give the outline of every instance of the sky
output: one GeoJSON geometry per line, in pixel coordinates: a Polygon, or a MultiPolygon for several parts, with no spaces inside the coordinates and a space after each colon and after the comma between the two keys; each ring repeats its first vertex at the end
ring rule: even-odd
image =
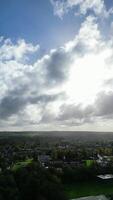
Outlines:
{"type": "Polygon", "coordinates": [[[113,0],[18,0],[0,0],[0,130],[9,131],[25,131],[29,130],[36,131],[50,131],[54,130],[61,131],[69,130],[76,131],[113,131],[113,0]]]}

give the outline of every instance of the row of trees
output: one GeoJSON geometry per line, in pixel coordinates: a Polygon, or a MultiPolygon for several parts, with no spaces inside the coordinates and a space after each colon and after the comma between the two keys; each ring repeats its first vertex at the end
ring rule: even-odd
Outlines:
{"type": "Polygon", "coordinates": [[[39,164],[38,163],[33,161],[32,163],[25,167],[23,167],[16,171],[4,171],[0,176],[0,200],[47,200],[66,200],[66,198],[64,194],[62,186],[59,179],[53,174],[39,166],[39,164]]]}
{"type": "Polygon", "coordinates": [[[88,166],[74,168],[70,167],[66,167],[63,169],[62,180],[65,183],[77,183],[81,181],[87,181],[98,180],[97,175],[102,174],[113,174],[113,166],[111,165],[105,166],[107,167],[102,167],[95,164],[91,165],[93,166],[87,167],[88,166]]]}

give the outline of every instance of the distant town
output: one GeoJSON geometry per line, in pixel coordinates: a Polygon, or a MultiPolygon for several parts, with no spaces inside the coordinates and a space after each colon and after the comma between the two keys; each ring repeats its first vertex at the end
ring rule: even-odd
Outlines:
{"type": "Polygon", "coordinates": [[[93,139],[90,143],[87,139],[87,141],[77,139],[72,137],[68,138],[61,136],[40,136],[29,137],[21,136],[18,139],[18,134],[16,138],[16,136],[7,138],[1,138],[0,147],[0,171],[4,170],[4,168],[9,169],[16,163],[20,161],[23,161],[29,159],[33,159],[38,160],[41,165],[46,168],[54,168],[61,171],[66,167],[71,167],[73,168],[89,166],[103,167],[104,168],[108,167],[113,166],[113,139],[109,141],[109,137],[108,136],[108,140],[104,140],[105,138],[97,140],[93,139]]]}
{"type": "Polygon", "coordinates": [[[19,200],[19,198],[23,200],[28,198],[29,191],[31,196],[30,200],[32,199],[34,193],[37,195],[39,200],[45,199],[52,200],[56,195],[56,200],[68,200],[86,196],[107,195],[112,199],[113,189],[113,133],[104,133],[99,135],[98,133],[75,132],[63,133],[59,132],[47,133],[35,134],[37,133],[11,133],[6,133],[1,133],[0,138],[0,195],[3,197],[0,199],[10,199],[19,200]],[[49,188],[54,187],[54,183],[55,185],[54,190],[50,189],[49,194],[48,192],[49,188]],[[39,189],[38,193],[33,189],[35,187],[39,189]],[[15,188],[16,189],[12,190],[12,181],[15,188]],[[4,190],[4,184],[6,184],[6,188],[4,190]],[[47,189],[46,193],[42,192],[47,189]],[[35,185],[32,187],[33,183],[35,185]],[[9,179],[9,182],[6,181],[9,179]]]}

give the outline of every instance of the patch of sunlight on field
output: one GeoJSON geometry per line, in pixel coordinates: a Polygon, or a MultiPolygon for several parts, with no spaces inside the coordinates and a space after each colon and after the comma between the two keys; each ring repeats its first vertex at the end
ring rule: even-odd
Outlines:
{"type": "Polygon", "coordinates": [[[18,162],[12,166],[12,171],[16,171],[21,168],[25,167],[30,164],[31,164],[33,159],[27,159],[27,160],[19,162],[18,162]]]}

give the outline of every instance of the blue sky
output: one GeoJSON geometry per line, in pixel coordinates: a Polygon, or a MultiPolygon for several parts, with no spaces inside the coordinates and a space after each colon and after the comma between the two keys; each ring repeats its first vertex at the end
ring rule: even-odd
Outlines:
{"type": "Polygon", "coordinates": [[[27,40],[25,41],[31,42],[35,44],[40,42],[40,44],[44,50],[48,49],[53,48],[60,45],[74,37],[75,33],[77,30],[79,26],[79,20],[81,21],[81,19],[80,19],[75,20],[72,14],[66,15],[63,20],[61,20],[57,17],[53,15],[53,10],[52,6],[49,1],[49,0],[17,0],[0,0],[0,35],[4,35],[6,38],[9,37],[13,40],[17,40],[19,38],[23,38],[27,40]]]}
{"type": "MultiPolygon", "coordinates": [[[[64,15],[62,20],[53,14],[53,8],[49,0],[15,0],[0,0],[0,35],[13,40],[11,41],[15,41],[20,38],[24,38],[27,42],[31,42],[34,44],[39,43],[41,46],[42,52],[46,52],[46,51],[51,49],[62,45],[66,42],[73,38],[79,29],[81,23],[89,13],[86,13],[86,16],[82,15],[76,16],[74,16],[74,11],[77,9],[70,10],[68,14],[64,15]]],[[[110,19],[110,22],[112,17],[106,22],[101,22],[100,26],[103,30],[104,35],[108,30],[108,24],[110,19]]],[[[108,9],[112,6],[113,2],[110,0],[105,0],[106,8],[108,9]]]]}
{"type": "Polygon", "coordinates": [[[113,0],[0,0],[0,124],[1,130],[71,130],[106,131],[113,131],[113,0]]]}

